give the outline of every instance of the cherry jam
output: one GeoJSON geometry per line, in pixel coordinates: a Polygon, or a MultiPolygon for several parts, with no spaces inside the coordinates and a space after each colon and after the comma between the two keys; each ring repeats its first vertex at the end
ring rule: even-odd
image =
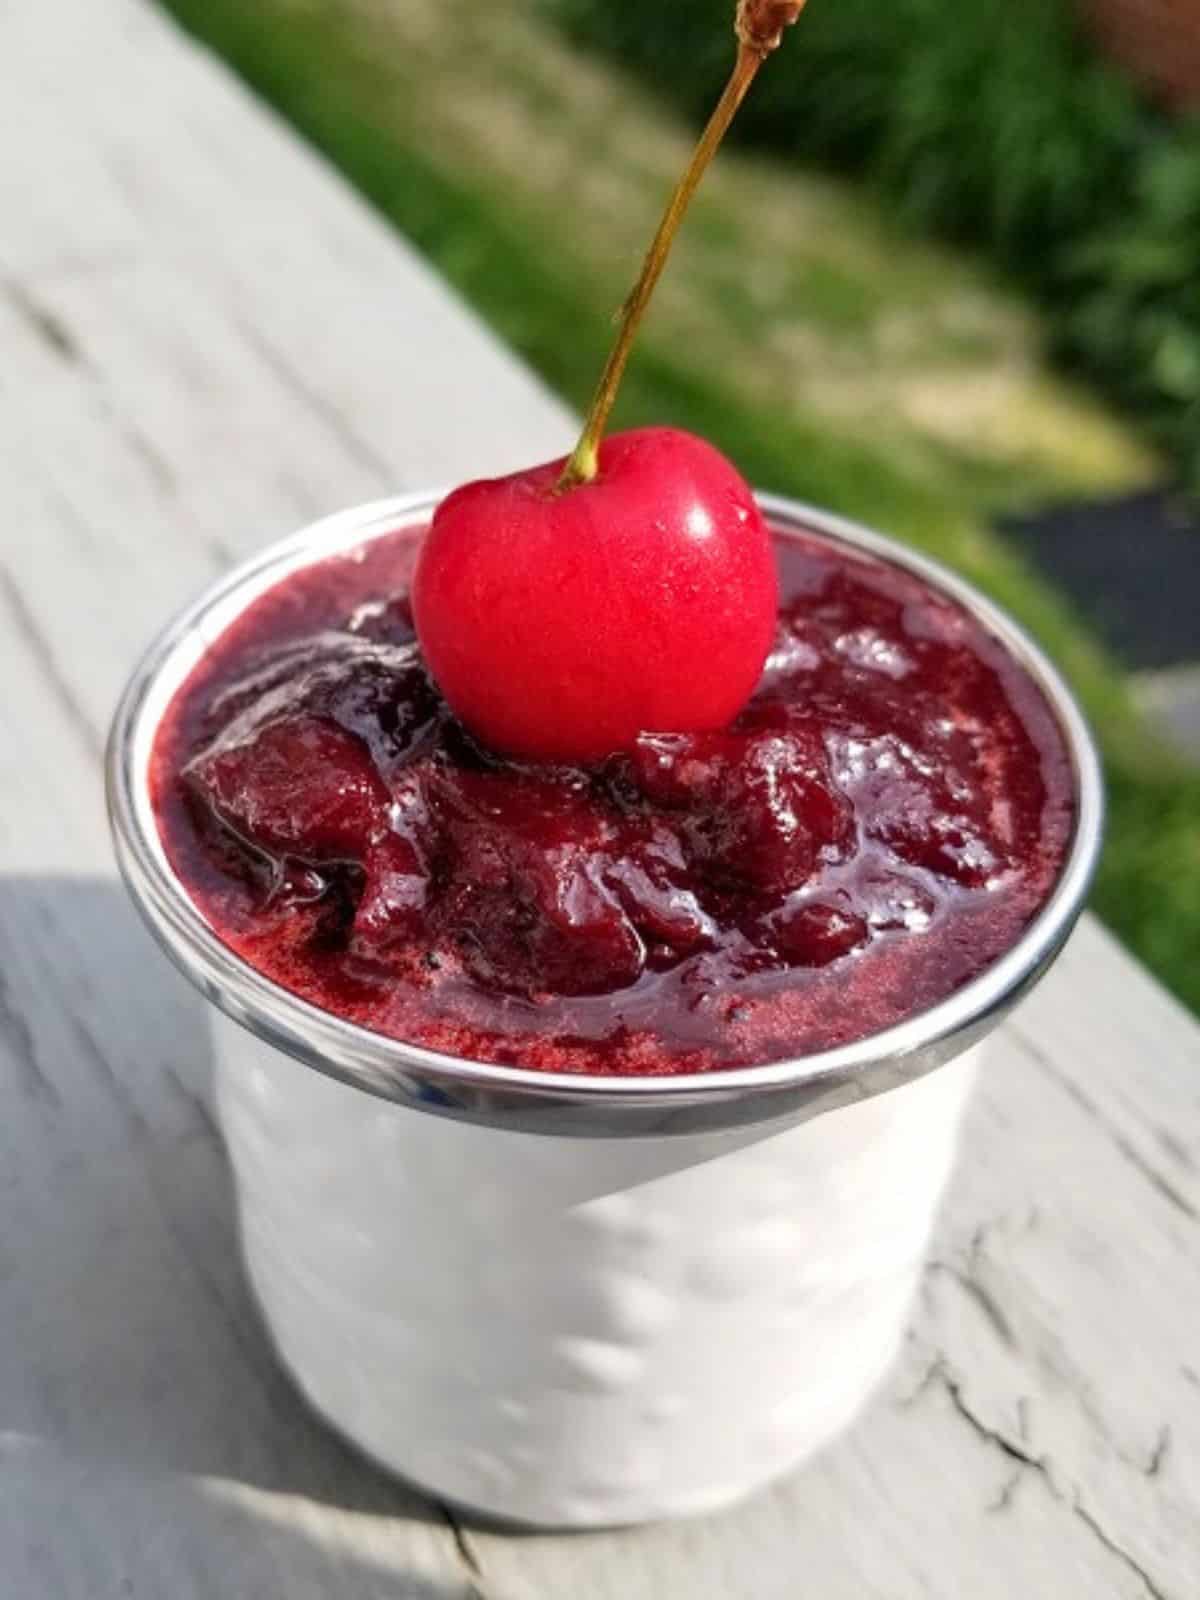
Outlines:
{"type": "Polygon", "coordinates": [[[813,536],[776,540],[781,598],[775,643],[754,698],[726,731],[697,735],[648,729],[630,749],[588,768],[506,762],[478,745],[450,714],[421,662],[406,594],[418,537],[407,529],[295,573],[256,601],[214,645],[177,694],[157,734],[152,779],[158,821],[173,868],[220,938],[260,972],[318,1006],[381,1033],[460,1056],[554,1071],[617,1074],[692,1072],[790,1058],[855,1040],[922,1011],[977,975],[1013,945],[1054,886],[1073,825],[1071,765],[1043,694],[1001,644],[956,603],[897,567],[813,536]]]}

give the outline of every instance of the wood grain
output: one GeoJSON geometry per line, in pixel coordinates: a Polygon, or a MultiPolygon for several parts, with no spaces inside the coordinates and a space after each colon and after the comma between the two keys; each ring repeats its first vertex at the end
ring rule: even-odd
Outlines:
{"type": "Polygon", "coordinates": [[[20,1600],[312,1596],[522,1600],[820,1596],[822,1600],[1108,1596],[1192,1600],[1200,1581],[1200,1029],[1091,922],[1058,969],[1002,1035],[970,1120],[959,1173],[902,1368],[848,1438],[809,1469],[730,1515],[692,1525],[569,1538],[515,1537],[456,1525],[445,1511],[364,1466],[303,1412],[276,1366],[242,1285],[225,1161],[207,1109],[207,1035],[202,1005],[151,949],[114,879],[102,810],[98,761],[109,711],[136,651],[169,612],[237,556],[323,511],[391,491],[514,466],[568,446],[571,419],[361,202],[240,87],[141,0],[45,0],[0,8],[0,506],[0,1075],[0,1593],[20,1600]]]}

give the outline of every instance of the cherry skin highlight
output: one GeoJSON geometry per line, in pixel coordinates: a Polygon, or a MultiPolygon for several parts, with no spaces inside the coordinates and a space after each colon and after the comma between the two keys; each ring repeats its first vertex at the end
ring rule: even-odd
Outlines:
{"type": "Polygon", "coordinates": [[[556,493],[562,461],[459,487],[439,506],[418,558],[412,591],[413,613],[424,657],[444,697],[461,721],[488,747],[512,756],[547,762],[590,762],[631,748],[642,732],[702,733],[725,727],[747,702],[758,681],[775,632],[778,581],[768,531],[748,486],[733,466],[708,442],[678,429],[648,428],[611,435],[599,447],[599,472],[593,481],[556,493]]]}

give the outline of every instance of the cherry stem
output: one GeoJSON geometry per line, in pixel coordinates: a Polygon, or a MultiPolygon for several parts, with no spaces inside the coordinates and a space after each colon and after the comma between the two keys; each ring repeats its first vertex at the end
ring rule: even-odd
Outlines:
{"type": "Polygon", "coordinates": [[[598,446],[609,418],[637,331],[665,265],[675,236],[695,192],[767,53],[761,46],[740,38],[735,66],[718,103],[693,152],[689,165],[675,188],[644,261],[639,278],[621,310],[619,330],[588,411],[583,431],[557,482],[555,492],[564,492],[594,479],[598,471],[598,446]]]}

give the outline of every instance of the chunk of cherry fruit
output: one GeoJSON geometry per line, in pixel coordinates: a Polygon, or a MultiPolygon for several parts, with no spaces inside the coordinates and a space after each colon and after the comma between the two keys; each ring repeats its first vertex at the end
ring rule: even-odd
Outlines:
{"type": "Polygon", "coordinates": [[[530,993],[582,994],[620,988],[637,980],[648,958],[674,959],[711,941],[716,930],[687,884],[686,865],[672,833],[647,818],[621,818],[599,801],[586,781],[525,772],[475,773],[459,768],[432,772],[429,785],[442,830],[448,872],[438,911],[438,927],[459,946],[466,968],[485,982],[530,993]]]}
{"type": "Polygon", "coordinates": [[[834,784],[822,734],[813,724],[779,717],[746,730],[696,735],[645,735],[637,741],[631,760],[635,783],[653,804],[678,812],[678,827],[693,864],[713,883],[760,894],[779,894],[803,886],[821,861],[830,862],[849,851],[855,834],[850,806],[834,784]]]}
{"type": "Polygon", "coordinates": [[[225,737],[188,763],[183,779],[189,791],[267,871],[271,892],[284,893],[298,884],[291,865],[317,869],[316,880],[301,873],[296,898],[304,900],[351,872],[356,880],[355,929],[372,944],[389,942],[412,930],[424,906],[428,882],[423,844],[424,814],[414,816],[389,791],[362,740],[328,719],[301,712],[262,723],[238,739],[225,737]]]}

